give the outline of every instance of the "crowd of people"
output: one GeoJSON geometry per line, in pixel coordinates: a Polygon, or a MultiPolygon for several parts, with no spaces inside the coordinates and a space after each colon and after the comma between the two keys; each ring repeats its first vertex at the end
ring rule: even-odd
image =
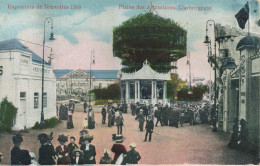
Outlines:
{"type": "MultiPolygon", "coordinates": [[[[139,130],[142,132],[145,128],[144,142],[148,141],[152,141],[152,133],[159,134],[154,131],[154,127],[162,126],[183,127],[185,122],[190,125],[194,125],[206,123],[212,123],[213,119],[211,113],[213,108],[210,104],[206,103],[199,105],[183,103],[167,104],[163,105],[160,103],[154,105],[145,103],[141,104],[139,102],[130,104],[131,113],[139,124],[139,130]]],[[[59,135],[58,138],[59,145],[55,148],[52,144],[53,136],[53,132],[49,135],[42,133],[37,136],[41,146],[39,150],[38,163],[42,165],[48,165],[91,164],[96,164],[96,147],[91,143],[94,138],[86,129],[94,129],[95,127],[94,112],[91,106],[87,106],[85,101],[83,105],[84,113],[88,107],[88,117],[83,117],[83,125],[84,129],[80,132],[80,138],[78,144],[76,142],[76,138],[72,136],[68,138],[70,142],[67,146],[68,137],[63,134],[59,135]]],[[[105,125],[107,120],[108,127],[117,126],[117,134],[112,134],[112,140],[115,141],[111,149],[114,154],[113,160],[108,149],[104,149],[104,156],[100,158],[99,164],[114,164],[118,165],[133,164],[138,164],[138,162],[141,158],[140,154],[135,149],[136,147],[136,143],[131,143],[127,152],[126,148],[123,143],[125,138],[122,134],[124,123],[123,113],[127,113],[127,109],[124,104],[120,103],[115,106],[111,103],[109,101],[107,107],[103,106],[101,111],[102,117],[102,124],[105,125]]],[[[235,120],[233,131],[228,147],[232,148],[236,148],[244,151],[248,145],[248,130],[246,126],[246,121],[242,119],[240,122],[241,130],[239,131],[238,120],[235,120]]],[[[11,164],[20,164],[27,165],[32,163],[32,157],[27,150],[20,149],[21,143],[23,139],[21,135],[17,134],[13,139],[14,146],[11,151],[11,164]]],[[[61,120],[66,114],[67,118],[67,128],[73,128],[72,116],[74,112],[75,103],[71,102],[67,105],[62,105],[59,114],[61,120]],[[67,110],[67,114],[63,113],[67,110]]]]}
{"type": "MultiPolygon", "coordinates": [[[[84,129],[80,133],[80,137],[78,146],[76,143],[76,138],[72,136],[69,138],[70,142],[67,146],[68,137],[63,134],[59,135],[58,138],[59,145],[55,148],[52,143],[53,137],[53,133],[49,134],[42,133],[38,135],[38,139],[41,145],[39,149],[38,160],[38,164],[28,150],[22,149],[20,148],[23,138],[21,134],[18,134],[12,137],[13,143],[14,145],[11,151],[11,165],[27,165],[31,164],[50,165],[70,165],[77,164],[75,165],[86,164],[97,164],[96,159],[96,150],[95,146],[91,143],[94,138],[93,135],[89,134],[88,130],[84,129]]],[[[136,143],[131,143],[128,152],[123,144],[125,137],[119,135],[113,134],[112,138],[115,142],[110,150],[115,154],[113,160],[108,149],[104,149],[104,155],[100,159],[99,164],[119,164],[123,165],[128,164],[137,164],[141,158],[139,153],[135,150],[136,146],[136,143]]]]}

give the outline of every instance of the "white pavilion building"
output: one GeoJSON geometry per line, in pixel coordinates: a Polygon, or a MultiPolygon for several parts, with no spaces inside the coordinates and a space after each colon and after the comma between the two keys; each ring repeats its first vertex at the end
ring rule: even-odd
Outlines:
{"type": "Polygon", "coordinates": [[[141,104],[146,103],[151,104],[155,104],[159,103],[164,104],[169,103],[168,99],[166,97],[167,88],[166,81],[171,79],[170,78],[170,73],[159,73],[155,71],[151,68],[146,60],[143,64],[143,67],[139,70],[135,72],[131,73],[121,73],[119,77],[120,81],[121,101],[124,101],[129,104],[130,103],[134,102],[134,103],[138,102],[141,104]]]}

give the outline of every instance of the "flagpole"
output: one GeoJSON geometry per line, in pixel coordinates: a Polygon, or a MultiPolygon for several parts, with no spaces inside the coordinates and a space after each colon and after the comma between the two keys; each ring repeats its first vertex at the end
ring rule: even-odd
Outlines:
{"type": "Polygon", "coordinates": [[[250,36],[250,9],[249,2],[247,0],[248,6],[248,36],[250,36]]]}

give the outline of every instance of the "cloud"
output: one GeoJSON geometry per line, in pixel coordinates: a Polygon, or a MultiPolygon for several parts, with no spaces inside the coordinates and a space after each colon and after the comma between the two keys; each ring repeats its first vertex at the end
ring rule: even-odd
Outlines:
{"type": "MultiPolygon", "coordinates": [[[[119,70],[121,67],[120,63],[120,59],[113,57],[112,50],[112,44],[98,41],[95,40],[95,36],[87,33],[75,33],[74,36],[78,41],[78,44],[74,44],[70,43],[68,39],[65,38],[61,35],[55,35],[56,40],[52,42],[47,42],[45,46],[49,46],[53,48],[53,55],[54,53],[52,64],[53,68],[58,69],[84,69],[88,70],[90,67],[90,55],[92,50],[95,50],[95,60],[96,64],[92,65],[92,69],[101,70],[119,70]]],[[[22,32],[16,37],[37,43],[41,44],[42,42],[39,33],[40,30],[36,29],[28,29],[22,32]]],[[[25,42],[21,41],[26,46],[37,54],[42,57],[42,46],[39,46],[25,42]]],[[[46,47],[45,52],[45,60],[50,54],[50,49],[46,47]]]]}

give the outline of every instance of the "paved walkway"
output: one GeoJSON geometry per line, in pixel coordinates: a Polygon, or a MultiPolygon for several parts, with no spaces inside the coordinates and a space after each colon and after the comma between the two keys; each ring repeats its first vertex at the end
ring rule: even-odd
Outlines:
{"type": "MultiPolygon", "coordinates": [[[[162,127],[157,127],[153,130],[160,135],[153,134],[152,142],[143,142],[145,133],[138,130],[138,124],[130,114],[124,114],[125,124],[125,128],[123,128],[123,135],[127,137],[124,143],[129,150],[129,143],[135,142],[137,146],[136,150],[140,153],[142,158],[139,163],[142,164],[249,164],[253,159],[252,155],[228,149],[226,146],[229,140],[229,134],[223,133],[211,133],[211,127],[207,125],[201,125],[191,126],[187,124],[180,128],[170,127],[166,126],[162,127]]],[[[38,130],[32,130],[28,133],[24,134],[24,140],[22,144],[22,147],[34,152],[38,157],[38,151],[40,144],[37,138],[39,133],[44,132],[48,134],[52,131],[54,131],[54,138],[53,142],[54,146],[58,146],[58,140],[57,142],[58,135],[62,133],[69,136],[75,136],[78,144],[79,136],[79,132],[82,128],[82,123],[83,117],[88,115],[82,112],[82,105],[76,107],[76,111],[73,118],[75,129],[66,129],[66,121],[62,121],[60,125],[54,129],[38,130]]],[[[89,130],[90,133],[94,135],[94,139],[92,143],[96,146],[97,155],[96,156],[96,160],[98,163],[103,153],[104,148],[111,149],[113,143],[111,134],[116,133],[116,126],[110,128],[101,124],[101,117],[100,108],[95,108],[95,119],[97,124],[95,129],[89,130]]],[[[4,157],[2,164],[10,164],[10,151],[12,147],[12,134],[6,133],[0,133],[0,151],[3,153],[4,157]]]]}

